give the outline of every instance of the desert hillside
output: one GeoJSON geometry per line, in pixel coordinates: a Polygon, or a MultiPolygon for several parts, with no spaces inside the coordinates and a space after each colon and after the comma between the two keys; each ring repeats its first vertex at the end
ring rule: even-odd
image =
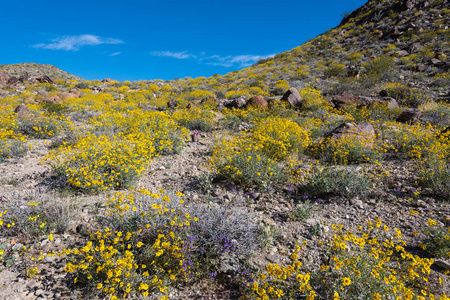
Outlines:
{"type": "Polygon", "coordinates": [[[118,81],[110,78],[87,81],[50,65],[32,64],[0,65],[0,299],[433,299],[447,299],[450,294],[450,61],[450,6],[447,0],[372,0],[344,17],[341,24],[304,44],[249,67],[220,76],[163,80],[118,81]]]}

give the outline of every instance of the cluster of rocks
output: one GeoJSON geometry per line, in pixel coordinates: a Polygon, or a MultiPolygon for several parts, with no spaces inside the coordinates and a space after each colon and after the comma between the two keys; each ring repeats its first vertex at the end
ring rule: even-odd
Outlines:
{"type": "Polygon", "coordinates": [[[335,108],[340,109],[350,106],[369,107],[375,104],[387,104],[388,108],[392,109],[399,108],[399,104],[394,98],[388,97],[378,97],[358,96],[348,92],[344,92],[337,95],[332,96],[332,104],[335,108]]]}
{"type": "Polygon", "coordinates": [[[49,76],[48,75],[38,76],[30,76],[25,70],[19,77],[13,76],[5,72],[0,73],[0,87],[14,87],[21,83],[37,84],[38,82],[41,83],[46,83],[55,84],[54,80],[49,76]]]}
{"type": "MultiPolygon", "coordinates": [[[[273,100],[279,99],[275,97],[265,98],[259,94],[248,99],[242,96],[230,99],[220,99],[216,100],[218,109],[221,110],[224,108],[231,109],[242,109],[250,107],[268,108],[273,100]]],[[[303,99],[300,94],[296,88],[291,88],[281,97],[280,101],[287,103],[292,107],[297,108],[301,107],[303,99]]],[[[169,108],[174,108],[174,103],[168,103],[169,108]]],[[[199,103],[205,101],[205,99],[201,99],[199,103]]]]}

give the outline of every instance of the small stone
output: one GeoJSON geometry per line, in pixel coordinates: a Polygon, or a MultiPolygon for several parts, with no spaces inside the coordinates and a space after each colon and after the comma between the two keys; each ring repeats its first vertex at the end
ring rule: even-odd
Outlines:
{"type": "Polygon", "coordinates": [[[320,221],[316,219],[308,219],[304,220],[304,221],[308,227],[310,227],[320,224],[320,221]]]}
{"type": "Polygon", "coordinates": [[[34,296],[39,296],[43,294],[44,292],[45,291],[41,289],[37,289],[39,290],[36,290],[34,294],[36,295],[34,296]]]}
{"type": "Polygon", "coordinates": [[[352,202],[353,206],[354,206],[360,209],[364,209],[364,205],[362,201],[358,199],[354,200],[352,200],[352,202]]]}
{"type": "Polygon", "coordinates": [[[424,201],[419,199],[418,201],[417,199],[417,207],[423,208],[427,208],[428,206],[424,201]]]}

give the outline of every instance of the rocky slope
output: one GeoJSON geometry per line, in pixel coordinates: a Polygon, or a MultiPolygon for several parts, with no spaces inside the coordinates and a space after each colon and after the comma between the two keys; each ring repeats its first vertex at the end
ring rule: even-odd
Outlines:
{"type": "Polygon", "coordinates": [[[40,77],[46,75],[55,80],[58,79],[83,81],[83,79],[77,76],[73,75],[58,68],[54,66],[45,64],[29,63],[21,63],[17,64],[10,64],[0,65],[0,72],[5,72],[12,76],[19,77],[26,71],[30,76],[35,77],[40,77]]]}

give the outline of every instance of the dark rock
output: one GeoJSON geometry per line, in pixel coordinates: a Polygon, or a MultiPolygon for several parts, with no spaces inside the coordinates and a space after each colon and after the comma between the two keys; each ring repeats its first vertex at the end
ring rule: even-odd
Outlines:
{"type": "Polygon", "coordinates": [[[226,98],[223,102],[223,106],[230,109],[233,108],[244,108],[247,102],[247,100],[243,97],[237,97],[239,98],[235,98],[228,100],[226,98]]]}
{"type": "Polygon", "coordinates": [[[36,76],[36,80],[40,82],[41,83],[46,83],[55,84],[55,82],[47,75],[43,75],[45,76],[37,77],[36,76]]]}
{"type": "Polygon", "coordinates": [[[430,61],[432,65],[438,68],[440,68],[446,70],[446,71],[450,69],[450,62],[444,62],[438,59],[434,58],[433,57],[430,61]]]}
{"type": "Polygon", "coordinates": [[[108,83],[113,81],[113,80],[109,78],[106,78],[101,81],[103,83],[108,83]]]}
{"type": "Polygon", "coordinates": [[[418,121],[421,116],[422,113],[421,110],[420,110],[416,108],[409,108],[407,109],[401,113],[397,119],[397,122],[406,123],[413,123],[418,121]]]}
{"type": "Polygon", "coordinates": [[[23,72],[21,76],[19,77],[19,81],[23,83],[28,81],[29,80],[29,76],[28,72],[24,71],[26,72],[23,72]]]}
{"type": "Polygon", "coordinates": [[[286,101],[290,103],[292,107],[301,107],[303,99],[302,100],[301,96],[296,88],[291,88],[287,91],[286,91],[284,95],[282,96],[281,101],[286,101]]]}
{"type": "Polygon", "coordinates": [[[332,98],[332,103],[334,106],[334,107],[339,109],[348,106],[354,106],[359,104],[358,97],[358,96],[352,94],[344,91],[342,94],[338,95],[334,95],[332,98]]]}
{"type": "Polygon", "coordinates": [[[169,109],[173,109],[177,107],[178,106],[178,102],[174,100],[171,100],[167,102],[167,106],[169,109]]]}
{"type": "Polygon", "coordinates": [[[8,87],[9,86],[12,86],[18,83],[19,81],[19,79],[17,77],[13,76],[12,77],[11,76],[7,82],[8,87]]]}

